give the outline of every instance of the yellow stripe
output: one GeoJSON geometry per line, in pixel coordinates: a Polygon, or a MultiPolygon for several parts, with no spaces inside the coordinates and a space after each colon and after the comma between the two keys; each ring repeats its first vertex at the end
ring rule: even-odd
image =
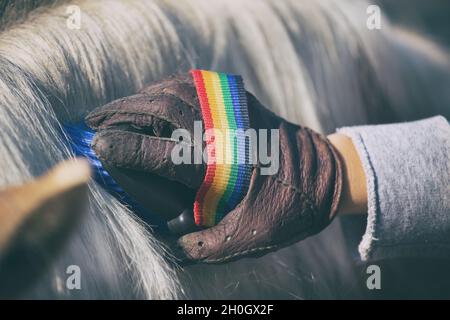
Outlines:
{"type": "MultiPolygon", "coordinates": [[[[214,73],[214,88],[218,103],[215,112],[217,112],[221,122],[222,134],[222,141],[221,148],[222,162],[219,167],[220,167],[220,174],[218,174],[218,179],[214,179],[217,181],[217,187],[220,191],[217,195],[218,197],[216,205],[216,210],[218,206],[218,203],[223,196],[227,189],[230,178],[231,169],[231,165],[228,158],[230,146],[229,145],[229,131],[230,125],[228,122],[228,118],[224,101],[222,86],[221,80],[219,74],[214,73]]],[[[215,225],[215,219],[211,222],[215,225]]]]}
{"type": "MultiPolygon", "coordinates": [[[[204,199],[203,204],[203,215],[205,218],[205,225],[210,226],[212,225],[212,221],[216,213],[211,211],[216,209],[217,201],[215,196],[217,191],[216,188],[218,174],[220,173],[220,166],[217,165],[217,160],[220,159],[221,154],[217,144],[221,144],[216,135],[214,144],[216,156],[216,169],[211,186],[207,192],[204,199]]],[[[202,74],[204,82],[209,105],[210,105],[210,111],[213,122],[213,128],[221,128],[221,120],[218,116],[216,110],[217,99],[213,85],[214,73],[207,71],[202,71],[202,74]]]]}
{"type": "Polygon", "coordinates": [[[226,134],[223,129],[229,128],[221,89],[220,78],[216,72],[202,71],[204,81],[212,118],[213,120],[213,128],[222,129],[219,135],[215,135],[216,169],[211,188],[207,192],[204,199],[203,212],[206,219],[205,222],[207,226],[211,226],[215,224],[215,218],[217,206],[227,187],[230,175],[231,168],[230,164],[224,164],[225,158],[224,150],[227,139],[226,134]]]}

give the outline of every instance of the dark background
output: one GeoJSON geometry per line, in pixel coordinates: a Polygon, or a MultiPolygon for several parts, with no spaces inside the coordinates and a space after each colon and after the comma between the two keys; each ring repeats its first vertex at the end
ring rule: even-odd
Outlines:
{"type": "Polygon", "coordinates": [[[450,0],[376,0],[375,3],[379,5],[387,16],[394,22],[411,28],[412,29],[421,31],[421,32],[430,36],[440,43],[450,48],[450,0]]]}

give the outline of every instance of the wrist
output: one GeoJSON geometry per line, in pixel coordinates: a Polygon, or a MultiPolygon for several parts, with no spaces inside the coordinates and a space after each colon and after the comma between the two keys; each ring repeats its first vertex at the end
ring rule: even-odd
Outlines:
{"type": "Polygon", "coordinates": [[[341,199],[338,209],[338,214],[348,214],[367,213],[367,194],[365,173],[360,159],[352,140],[347,136],[340,134],[332,134],[327,137],[331,143],[340,155],[343,163],[343,183],[341,199]]]}

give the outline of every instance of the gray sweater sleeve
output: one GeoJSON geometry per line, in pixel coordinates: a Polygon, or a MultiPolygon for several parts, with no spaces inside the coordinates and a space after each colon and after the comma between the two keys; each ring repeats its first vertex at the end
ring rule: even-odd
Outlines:
{"type": "Polygon", "coordinates": [[[443,257],[450,258],[450,126],[444,117],[435,117],[415,122],[385,125],[350,127],[341,128],[337,131],[351,138],[360,156],[366,176],[368,195],[368,218],[366,231],[359,246],[360,255],[363,260],[373,260],[402,257],[443,257]]]}

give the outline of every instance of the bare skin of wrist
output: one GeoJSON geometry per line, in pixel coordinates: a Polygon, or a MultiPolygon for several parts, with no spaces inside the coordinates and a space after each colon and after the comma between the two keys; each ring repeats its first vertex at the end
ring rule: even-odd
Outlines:
{"type": "Polygon", "coordinates": [[[337,134],[332,134],[327,137],[331,143],[340,154],[343,161],[343,189],[341,201],[339,205],[338,214],[363,214],[367,213],[367,199],[366,178],[361,161],[351,139],[345,135],[337,134]]]}

